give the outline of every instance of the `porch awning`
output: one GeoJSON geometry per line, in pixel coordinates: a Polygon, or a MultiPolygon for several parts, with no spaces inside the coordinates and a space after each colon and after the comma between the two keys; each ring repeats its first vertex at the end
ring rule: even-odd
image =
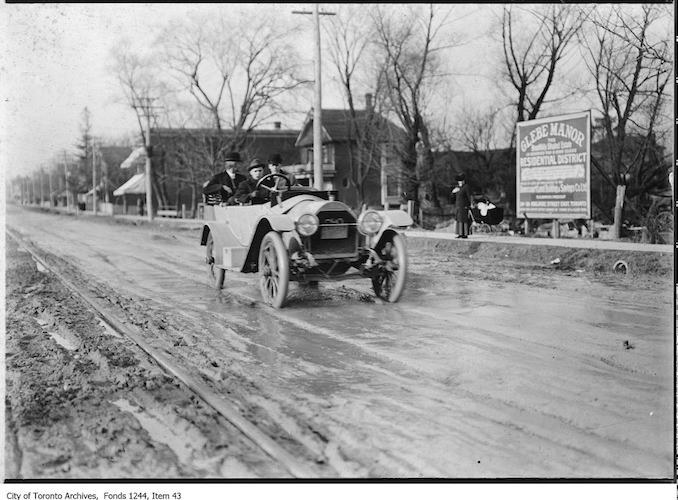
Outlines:
{"type": "Polygon", "coordinates": [[[136,174],[121,186],[114,191],[113,196],[121,196],[127,194],[143,194],[146,192],[145,181],[145,173],[136,174]]]}
{"type": "Polygon", "coordinates": [[[120,164],[120,168],[123,169],[130,168],[145,161],[146,157],[146,152],[145,147],[140,147],[133,150],[131,154],[120,164]]]}
{"type": "MultiPolygon", "coordinates": [[[[94,189],[95,188],[91,189],[87,192],[84,194],[87,196],[92,196],[93,194],[94,189]]],[[[101,192],[104,186],[100,185],[96,187],[97,193],[101,192]]]]}

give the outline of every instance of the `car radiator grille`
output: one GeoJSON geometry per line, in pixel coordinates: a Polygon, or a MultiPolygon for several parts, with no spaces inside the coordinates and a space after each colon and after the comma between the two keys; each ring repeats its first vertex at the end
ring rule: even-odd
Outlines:
{"type": "Polygon", "coordinates": [[[357,252],[358,239],[358,235],[355,218],[348,211],[326,211],[317,214],[320,224],[318,231],[310,238],[310,251],[316,258],[331,257],[342,257],[355,256],[357,252]]]}

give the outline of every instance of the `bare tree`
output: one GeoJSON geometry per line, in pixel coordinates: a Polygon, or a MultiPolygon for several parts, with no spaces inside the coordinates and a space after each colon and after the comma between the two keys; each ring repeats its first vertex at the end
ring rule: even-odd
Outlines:
{"type": "MultiPolygon", "coordinates": [[[[637,197],[665,182],[665,168],[658,139],[662,131],[661,122],[667,101],[668,85],[671,75],[671,48],[668,34],[656,26],[670,18],[661,6],[641,5],[633,13],[614,5],[606,12],[597,11],[592,20],[593,36],[583,38],[586,54],[586,64],[595,81],[596,93],[600,105],[602,137],[606,150],[605,157],[600,159],[592,158],[594,164],[609,184],[616,185],[616,196],[614,216],[615,237],[619,237],[622,222],[624,199],[637,197]]],[[[629,204],[634,212],[640,211],[634,202],[629,204]]]]}
{"type": "Polygon", "coordinates": [[[217,160],[230,149],[242,147],[249,132],[280,110],[279,97],[305,83],[298,75],[298,57],[291,43],[296,30],[274,18],[274,14],[259,11],[255,17],[243,13],[234,16],[232,12],[220,15],[202,14],[180,19],[169,25],[162,31],[156,42],[156,46],[178,89],[186,91],[192,96],[197,104],[210,118],[209,125],[220,132],[226,127],[230,128],[230,135],[224,143],[215,148],[215,155],[217,160]]]}
{"type": "Polygon", "coordinates": [[[365,201],[365,185],[369,176],[379,172],[391,141],[391,131],[381,112],[384,104],[383,79],[369,57],[368,48],[372,40],[373,26],[370,17],[365,15],[365,8],[361,6],[342,6],[338,13],[325,26],[331,60],[336,70],[337,79],[346,101],[346,116],[347,120],[349,182],[356,194],[356,207],[361,206],[365,201]],[[356,101],[360,93],[358,89],[363,89],[366,101],[364,110],[358,109],[356,101]]]}
{"type": "Polygon", "coordinates": [[[475,161],[476,169],[472,176],[483,190],[495,192],[500,195],[511,189],[509,176],[510,172],[499,172],[498,167],[505,158],[505,149],[503,153],[499,144],[502,133],[500,129],[501,109],[487,107],[483,109],[466,106],[461,111],[461,118],[455,129],[455,135],[463,148],[471,152],[475,161]]]}
{"type": "Polygon", "coordinates": [[[406,137],[399,152],[403,165],[403,176],[406,183],[406,199],[418,200],[420,184],[425,181],[434,206],[440,206],[430,174],[434,165],[428,114],[433,92],[443,75],[441,57],[443,49],[451,47],[451,40],[444,35],[450,12],[442,13],[439,6],[429,5],[425,8],[413,5],[405,7],[406,13],[400,16],[381,6],[375,9],[374,16],[377,44],[381,52],[384,82],[391,107],[405,131],[406,137]]]}
{"type": "MultiPolygon", "coordinates": [[[[535,24],[535,30],[527,29],[528,24],[524,19],[520,23],[516,18],[515,11],[524,7],[507,6],[503,9],[502,26],[502,44],[505,67],[505,75],[513,88],[517,91],[517,98],[514,103],[516,108],[516,121],[520,122],[536,118],[547,100],[547,96],[553,85],[557,68],[568,52],[587,15],[586,11],[574,5],[551,5],[525,11],[535,24]]],[[[515,131],[512,142],[515,138],[515,131]]]]}

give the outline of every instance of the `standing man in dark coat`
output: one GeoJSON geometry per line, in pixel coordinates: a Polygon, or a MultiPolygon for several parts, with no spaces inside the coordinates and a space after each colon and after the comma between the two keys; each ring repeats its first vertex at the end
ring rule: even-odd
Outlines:
{"type": "Polygon", "coordinates": [[[226,155],[224,162],[225,170],[213,176],[207,183],[203,185],[203,194],[205,195],[206,203],[210,205],[224,204],[235,205],[235,193],[239,184],[246,180],[246,177],[238,172],[239,164],[241,160],[240,156],[238,152],[231,152],[226,155]]]}
{"type": "Polygon", "coordinates": [[[463,173],[456,176],[457,185],[452,191],[452,196],[454,200],[456,212],[457,230],[457,238],[467,238],[469,233],[470,220],[469,215],[469,211],[472,205],[472,201],[470,189],[465,180],[465,176],[463,173]]]}
{"type": "Polygon", "coordinates": [[[235,197],[237,202],[245,204],[251,203],[252,205],[266,203],[270,198],[270,191],[261,185],[257,190],[256,186],[258,182],[263,176],[265,164],[256,158],[250,162],[248,169],[250,177],[239,184],[235,197]]]}

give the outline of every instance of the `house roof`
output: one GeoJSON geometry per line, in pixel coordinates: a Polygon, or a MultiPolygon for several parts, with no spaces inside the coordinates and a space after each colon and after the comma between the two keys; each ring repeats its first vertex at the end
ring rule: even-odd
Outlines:
{"type": "MultiPolygon", "coordinates": [[[[323,142],[347,142],[351,137],[351,115],[348,110],[340,109],[323,109],[321,114],[323,142]]],[[[381,115],[363,109],[359,110],[355,110],[356,116],[356,120],[359,124],[363,124],[373,118],[379,129],[385,131],[385,135],[384,140],[388,140],[389,137],[402,131],[395,124],[381,115]]],[[[309,111],[294,146],[301,147],[313,145],[313,136],[312,132],[313,122],[313,111],[309,111]]]]}
{"type": "Polygon", "coordinates": [[[121,146],[103,146],[99,148],[103,162],[107,164],[109,167],[118,166],[128,157],[133,150],[133,147],[121,146]]]}
{"type": "MultiPolygon", "coordinates": [[[[151,138],[155,135],[167,137],[171,137],[191,135],[198,136],[217,136],[217,129],[211,128],[151,128],[151,138]]],[[[300,130],[287,129],[252,129],[247,133],[252,137],[296,137],[300,130]]],[[[222,129],[221,133],[225,135],[233,135],[234,129],[222,129]]]]}
{"type": "Polygon", "coordinates": [[[120,169],[125,169],[140,165],[145,163],[146,157],[146,151],[145,147],[138,147],[131,152],[120,164],[120,169]]]}

